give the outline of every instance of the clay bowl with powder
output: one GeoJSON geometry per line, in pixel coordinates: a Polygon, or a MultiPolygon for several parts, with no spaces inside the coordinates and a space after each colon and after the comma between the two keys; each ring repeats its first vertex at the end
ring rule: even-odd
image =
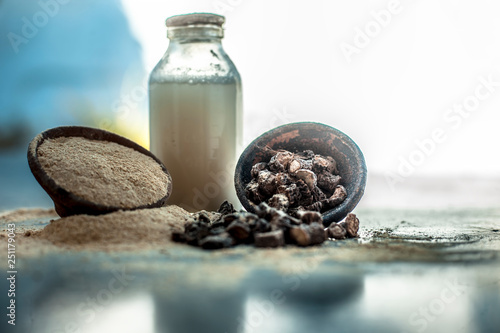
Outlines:
{"type": "Polygon", "coordinates": [[[347,197],[342,203],[335,207],[322,213],[323,221],[325,226],[343,219],[355,208],[363,195],[366,183],[367,175],[366,165],[362,152],[353,140],[342,132],[325,124],[310,122],[299,122],[284,125],[273,129],[256,138],[244,151],[240,157],[236,167],[234,180],[238,198],[245,209],[251,212],[255,212],[255,204],[247,196],[245,188],[252,179],[251,172],[252,166],[260,162],[268,162],[270,157],[268,148],[275,150],[283,149],[292,152],[298,152],[311,149],[314,153],[332,157],[336,161],[339,174],[342,178],[341,183],[347,191],[347,197]]]}
{"type": "Polygon", "coordinates": [[[79,214],[98,215],[120,210],[131,210],[164,206],[172,190],[172,180],[167,170],[160,160],[143,147],[123,137],[103,130],[77,126],[69,126],[50,129],[36,136],[28,146],[28,163],[35,178],[52,199],[57,213],[62,217],[79,214]]]}

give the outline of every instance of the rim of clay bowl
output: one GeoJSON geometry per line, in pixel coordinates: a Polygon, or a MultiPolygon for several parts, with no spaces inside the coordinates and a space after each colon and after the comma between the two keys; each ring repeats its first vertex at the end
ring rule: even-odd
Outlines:
{"type": "Polygon", "coordinates": [[[103,214],[119,210],[133,210],[147,208],[154,208],[164,206],[172,191],[172,179],[168,171],[161,161],[145,148],[132,141],[114,133],[99,129],[80,126],[63,126],[47,130],[37,135],[29,144],[27,157],[29,166],[35,178],[41,186],[53,200],[56,212],[62,217],[72,215],[81,214],[96,215],[103,214]],[[38,159],[38,147],[47,139],[53,139],[59,137],[81,137],[93,140],[106,141],[113,142],[132,149],[150,157],[157,162],[168,177],[168,183],[166,195],[154,203],[130,208],[108,206],[92,202],[84,199],[56,184],[54,180],[50,178],[41,165],[38,159]]]}
{"type": "Polygon", "coordinates": [[[234,181],[238,198],[245,209],[250,212],[255,212],[256,205],[247,198],[245,188],[252,178],[250,172],[253,165],[261,161],[268,161],[269,157],[261,148],[268,147],[274,149],[284,149],[294,152],[310,149],[315,153],[333,157],[336,161],[339,173],[342,178],[340,183],[347,189],[347,197],[340,205],[322,213],[324,226],[328,226],[333,222],[341,221],[355,208],[363,195],[366,184],[367,170],[363,154],[357,144],[346,134],[326,124],[314,122],[297,122],[283,125],[270,130],[257,137],[242,153],[236,166],[234,181]]]}

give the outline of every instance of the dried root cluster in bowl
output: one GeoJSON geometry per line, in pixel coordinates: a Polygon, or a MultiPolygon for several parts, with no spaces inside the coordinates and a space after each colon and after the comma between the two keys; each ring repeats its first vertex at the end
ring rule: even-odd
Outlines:
{"type": "Polygon", "coordinates": [[[271,151],[273,155],[268,162],[260,162],[253,165],[251,172],[252,180],[247,184],[245,191],[248,199],[256,205],[265,202],[270,206],[296,216],[298,211],[314,211],[322,213],[337,206],[344,201],[347,196],[347,192],[344,186],[340,185],[341,179],[336,166],[336,162],[332,157],[315,154],[312,150],[306,150],[300,153],[293,153],[285,150],[271,151]]]}

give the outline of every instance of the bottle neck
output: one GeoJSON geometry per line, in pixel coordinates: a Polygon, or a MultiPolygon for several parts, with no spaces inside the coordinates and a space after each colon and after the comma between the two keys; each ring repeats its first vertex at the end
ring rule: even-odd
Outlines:
{"type": "Polygon", "coordinates": [[[220,43],[224,35],[222,27],[215,25],[208,25],[197,25],[174,27],[169,27],[167,31],[167,36],[171,42],[187,43],[188,42],[211,42],[220,43]]]}

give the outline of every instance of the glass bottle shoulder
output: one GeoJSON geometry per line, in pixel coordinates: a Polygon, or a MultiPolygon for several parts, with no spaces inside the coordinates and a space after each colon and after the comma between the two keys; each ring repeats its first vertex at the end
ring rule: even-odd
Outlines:
{"type": "Polygon", "coordinates": [[[150,79],[150,83],[156,83],[173,82],[182,83],[186,82],[193,83],[209,83],[232,84],[240,84],[241,80],[240,76],[235,66],[222,47],[220,42],[199,41],[195,42],[192,41],[184,43],[171,41],[167,50],[162,58],[151,73],[150,79]]]}

